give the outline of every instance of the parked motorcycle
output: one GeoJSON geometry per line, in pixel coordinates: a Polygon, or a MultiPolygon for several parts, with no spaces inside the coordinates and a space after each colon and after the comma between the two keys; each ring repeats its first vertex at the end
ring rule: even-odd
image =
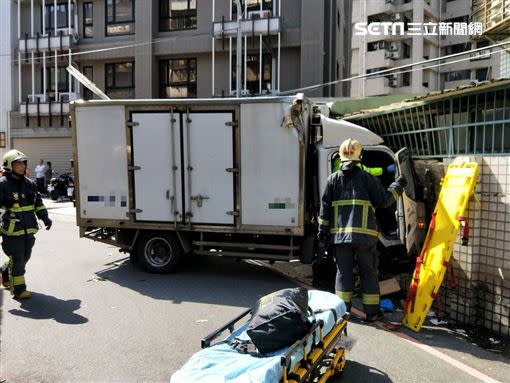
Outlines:
{"type": "Polygon", "coordinates": [[[51,179],[47,188],[50,198],[55,201],[61,198],[67,198],[71,201],[74,201],[75,194],[74,191],[74,181],[72,173],[63,173],[51,179]]]}

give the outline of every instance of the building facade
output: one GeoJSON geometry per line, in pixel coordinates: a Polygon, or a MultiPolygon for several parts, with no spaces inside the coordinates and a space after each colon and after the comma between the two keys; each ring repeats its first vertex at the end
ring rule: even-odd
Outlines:
{"type": "MultiPolygon", "coordinates": [[[[491,45],[486,38],[472,39],[468,36],[414,34],[409,31],[407,23],[434,23],[443,22],[450,23],[471,22],[471,1],[459,0],[389,0],[353,2],[353,15],[352,22],[403,22],[407,28],[403,35],[398,34],[390,35],[352,36],[352,65],[351,72],[353,76],[370,74],[381,70],[394,68],[413,63],[420,62],[491,45]]],[[[451,64],[440,62],[426,64],[430,68],[354,80],[351,87],[353,97],[364,97],[382,95],[418,93],[426,93],[432,91],[447,89],[500,77],[497,56],[490,54],[490,50],[483,50],[460,58],[468,59],[451,64]]]]}
{"type": "MultiPolygon", "coordinates": [[[[57,172],[68,170],[71,156],[71,133],[69,125],[69,101],[94,97],[90,91],[79,84],[65,69],[69,63],[78,68],[111,98],[182,98],[231,97],[237,93],[237,25],[241,41],[240,92],[243,97],[272,94],[349,77],[351,0],[242,0],[238,24],[237,0],[15,0],[11,2],[10,30],[13,37],[14,59],[12,83],[5,86],[11,89],[12,105],[9,115],[10,135],[7,145],[25,151],[32,159],[32,168],[40,158],[52,161],[57,172]]],[[[348,84],[341,83],[304,92],[309,96],[347,96],[349,91],[348,84]]],[[[7,28],[2,17],[2,29],[7,28]]]]}

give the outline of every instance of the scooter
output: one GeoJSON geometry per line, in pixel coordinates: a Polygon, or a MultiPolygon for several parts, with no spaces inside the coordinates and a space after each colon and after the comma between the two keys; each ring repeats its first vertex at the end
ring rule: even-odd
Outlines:
{"type": "Polygon", "coordinates": [[[74,181],[72,173],[63,173],[51,179],[47,188],[50,198],[55,201],[61,198],[67,198],[71,201],[74,201],[75,194],[74,189],[74,181]]]}

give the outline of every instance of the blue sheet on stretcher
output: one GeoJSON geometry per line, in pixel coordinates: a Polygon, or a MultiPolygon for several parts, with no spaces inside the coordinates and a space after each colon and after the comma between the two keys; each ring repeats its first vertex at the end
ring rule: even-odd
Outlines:
{"type": "MultiPolygon", "coordinates": [[[[235,337],[239,339],[248,339],[245,330],[247,325],[246,323],[221,342],[200,351],[193,355],[187,363],[171,376],[171,383],[278,383],[283,377],[283,368],[281,364],[281,358],[289,348],[285,348],[263,357],[253,356],[249,354],[243,354],[230,347],[229,343],[235,337]]],[[[335,316],[330,309],[334,309],[339,319],[346,313],[346,306],[342,299],[331,293],[315,290],[310,290],[309,295],[309,306],[314,311],[327,310],[314,315],[317,320],[322,319],[324,323],[323,334],[327,335],[335,325],[335,316]]],[[[303,358],[303,350],[301,347],[292,358],[291,369],[303,358]]],[[[318,342],[319,338],[318,333],[314,340],[318,342]]],[[[308,344],[311,344],[312,338],[311,335],[308,344]]]]}

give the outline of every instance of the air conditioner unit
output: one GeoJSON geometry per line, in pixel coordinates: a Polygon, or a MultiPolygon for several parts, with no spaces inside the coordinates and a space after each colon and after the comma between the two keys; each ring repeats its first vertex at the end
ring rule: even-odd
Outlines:
{"type": "Polygon", "coordinates": [[[390,74],[389,77],[390,80],[394,80],[396,81],[398,77],[396,74],[390,74]]]}
{"type": "Polygon", "coordinates": [[[40,102],[46,102],[46,95],[44,94],[31,94],[27,96],[29,97],[28,98],[30,103],[37,103],[38,99],[39,101],[40,102]]]}
{"type": "Polygon", "coordinates": [[[390,45],[390,51],[398,51],[399,49],[399,43],[397,42],[392,42],[390,45]]]}
{"type": "Polygon", "coordinates": [[[61,92],[63,93],[59,93],[59,101],[62,102],[67,103],[71,101],[75,100],[78,98],[76,93],[72,92],[61,92]]]}
{"type": "Polygon", "coordinates": [[[389,81],[389,86],[392,87],[397,87],[398,85],[397,80],[395,79],[389,81]]]}
{"type": "Polygon", "coordinates": [[[391,17],[392,21],[400,21],[401,19],[402,18],[400,13],[393,13],[391,17]]]}
{"type": "Polygon", "coordinates": [[[395,60],[400,58],[400,55],[398,51],[394,51],[396,52],[391,52],[390,57],[390,58],[395,60]]]}
{"type": "Polygon", "coordinates": [[[392,54],[393,53],[389,51],[385,51],[385,54],[384,52],[385,59],[387,59],[391,58],[392,54]]]}
{"type": "Polygon", "coordinates": [[[252,11],[248,12],[248,19],[255,19],[270,18],[271,16],[271,11],[269,10],[264,10],[260,11],[260,10],[258,11],[252,11]]]}

